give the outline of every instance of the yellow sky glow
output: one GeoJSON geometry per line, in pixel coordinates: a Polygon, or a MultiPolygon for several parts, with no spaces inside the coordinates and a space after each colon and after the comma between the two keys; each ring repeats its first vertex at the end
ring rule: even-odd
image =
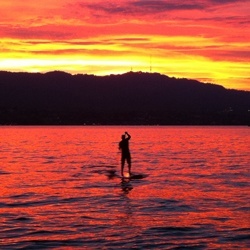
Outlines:
{"type": "Polygon", "coordinates": [[[250,41],[247,35],[250,31],[249,17],[250,5],[249,1],[231,1],[201,0],[195,0],[190,3],[182,3],[176,0],[169,1],[165,0],[153,1],[131,0],[109,1],[47,0],[40,3],[29,0],[22,3],[18,0],[10,0],[0,5],[0,70],[14,71],[41,72],[60,70],[75,74],[77,73],[103,75],[124,73],[131,70],[136,71],[156,72],[180,78],[190,78],[222,85],[229,88],[250,90],[250,41]]]}

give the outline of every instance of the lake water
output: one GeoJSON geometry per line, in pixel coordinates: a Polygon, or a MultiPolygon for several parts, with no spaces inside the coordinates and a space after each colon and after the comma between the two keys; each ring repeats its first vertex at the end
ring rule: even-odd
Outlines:
{"type": "Polygon", "coordinates": [[[0,127],[0,181],[1,185],[0,206],[0,249],[250,249],[250,191],[249,187],[250,145],[250,127],[244,127],[92,127],[0,127]],[[125,180],[120,179],[120,154],[117,146],[122,133],[127,130],[131,134],[130,147],[132,158],[132,172],[145,175],[143,179],[125,180]]]}

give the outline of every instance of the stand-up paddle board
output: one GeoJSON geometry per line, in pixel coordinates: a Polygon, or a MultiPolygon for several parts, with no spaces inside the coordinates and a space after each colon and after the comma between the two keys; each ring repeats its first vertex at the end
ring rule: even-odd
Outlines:
{"type": "Polygon", "coordinates": [[[129,176],[120,176],[120,178],[125,179],[142,179],[146,178],[147,175],[143,174],[132,174],[129,176]]]}

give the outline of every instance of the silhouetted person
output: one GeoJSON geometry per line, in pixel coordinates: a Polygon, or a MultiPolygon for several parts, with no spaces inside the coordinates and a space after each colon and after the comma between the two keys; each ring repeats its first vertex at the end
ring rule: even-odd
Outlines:
{"type": "Polygon", "coordinates": [[[129,175],[131,175],[131,157],[129,147],[129,141],[131,137],[126,131],[125,134],[121,137],[122,139],[119,144],[119,148],[121,151],[121,174],[123,177],[123,173],[125,162],[126,160],[128,164],[129,175]]]}

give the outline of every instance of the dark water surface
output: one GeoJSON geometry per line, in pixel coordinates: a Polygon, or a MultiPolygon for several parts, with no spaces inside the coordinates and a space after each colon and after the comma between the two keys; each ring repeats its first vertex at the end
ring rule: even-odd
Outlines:
{"type": "Polygon", "coordinates": [[[1,185],[0,206],[0,249],[250,249],[250,191],[249,187],[250,147],[250,129],[246,127],[0,127],[0,181],[1,185]],[[144,179],[124,180],[120,179],[120,156],[118,150],[118,144],[121,134],[126,130],[131,133],[132,172],[144,175],[144,179]]]}

